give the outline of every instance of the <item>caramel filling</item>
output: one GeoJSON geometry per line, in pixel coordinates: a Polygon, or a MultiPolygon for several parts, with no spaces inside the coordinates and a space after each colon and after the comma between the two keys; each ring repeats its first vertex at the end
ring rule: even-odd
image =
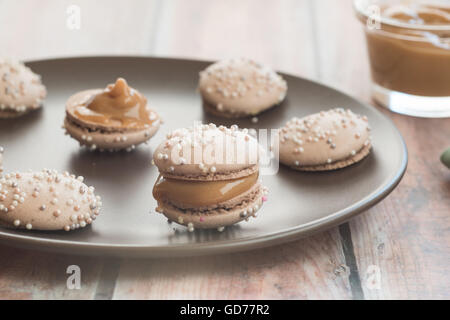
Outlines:
{"type": "Polygon", "coordinates": [[[128,86],[127,82],[122,78],[118,78],[115,84],[108,85],[106,89],[88,99],[86,102],[75,107],[73,115],[81,121],[109,127],[142,129],[152,124],[155,119],[152,120],[152,112],[147,106],[147,101],[145,97],[137,91],[128,86]]]}
{"type": "Polygon", "coordinates": [[[415,4],[411,4],[409,5],[403,5],[388,7],[387,6],[383,12],[384,16],[388,17],[397,21],[406,23],[424,25],[444,25],[450,23],[450,7],[447,8],[433,5],[415,4]]]}
{"type": "MultiPolygon", "coordinates": [[[[450,33],[439,31],[425,31],[382,25],[382,31],[366,29],[367,41],[373,81],[382,87],[396,91],[421,96],[450,96],[450,33]]],[[[441,26],[450,25],[450,7],[443,7],[408,2],[404,5],[385,6],[381,11],[382,16],[416,27],[437,25],[441,26]]]]}
{"type": "Polygon", "coordinates": [[[195,208],[214,205],[224,202],[240,195],[247,191],[256,184],[258,177],[258,172],[249,176],[232,180],[218,181],[189,181],[165,178],[160,175],[153,189],[153,196],[158,201],[169,201],[177,206],[181,208],[195,208]]]}

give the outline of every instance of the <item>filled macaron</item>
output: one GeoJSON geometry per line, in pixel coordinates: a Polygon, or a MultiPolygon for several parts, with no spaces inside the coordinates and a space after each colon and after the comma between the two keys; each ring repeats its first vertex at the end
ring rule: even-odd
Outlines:
{"type": "Polygon", "coordinates": [[[41,77],[35,73],[21,62],[3,58],[0,58],[0,118],[13,118],[21,116],[27,113],[40,108],[47,93],[45,86],[41,83],[41,77]]]}
{"type": "Polygon", "coordinates": [[[279,130],[279,154],[280,162],[294,169],[304,171],[325,171],[343,168],[360,161],[370,153],[371,148],[370,129],[367,117],[353,113],[351,110],[345,110],[341,108],[338,108],[327,111],[325,111],[302,118],[293,118],[287,122],[287,124],[279,130]]]}
{"type": "Polygon", "coordinates": [[[230,118],[236,118],[252,116],[256,115],[274,106],[279,104],[285,99],[287,92],[287,83],[283,78],[271,69],[249,59],[240,58],[221,61],[213,64],[200,73],[199,88],[203,101],[203,106],[206,111],[215,115],[230,118]]]}
{"type": "Polygon", "coordinates": [[[44,170],[40,172],[8,173],[0,179],[0,225],[6,227],[32,230],[62,230],[69,231],[82,228],[92,223],[96,218],[102,205],[100,197],[94,194],[94,188],[83,183],[83,177],[76,177],[66,172],[61,174],[53,170],[44,170]]]}
{"type": "Polygon", "coordinates": [[[124,150],[131,151],[138,145],[147,141],[158,131],[161,121],[159,115],[149,107],[147,100],[140,92],[128,86],[124,78],[118,78],[114,84],[108,85],[106,89],[93,89],[80,92],[70,97],[66,104],[66,115],[64,126],[66,132],[83,146],[87,147],[91,150],[106,150],[113,151],[124,150]]]}
{"type": "Polygon", "coordinates": [[[187,226],[190,232],[197,228],[201,229],[216,228],[221,232],[225,227],[256,216],[256,213],[266,199],[267,190],[262,185],[259,178],[258,154],[259,148],[257,141],[244,130],[240,130],[235,126],[229,127],[210,125],[199,125],[189,128],[176,130],[167,135],[167,139],[156,149],[153,158],[155,165],[159,168],[160,175],[153,189],[153,195],[158,204],[156,211],[162,213],[171,221],[187,226]]]}

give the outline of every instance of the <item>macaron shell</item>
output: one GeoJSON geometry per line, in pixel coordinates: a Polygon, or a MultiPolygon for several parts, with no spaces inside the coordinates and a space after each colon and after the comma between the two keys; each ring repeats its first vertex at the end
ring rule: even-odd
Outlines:
{"type": "Polygon", "coordinates": [[[190,225],[194,228],[199,229],[210,229],[223,227],[232,225],[244,220],[246,220],[252,217],[256,217],[256,213],[261,207],[263,203],[264,191],[262,186],[258,184],[258,188],[254,194],[253,198],[247,200],[236,206],[231,209],[226,210],[222,209],[215,209],[208,211],[198,212],[186,210],[182,210],[168,203],[161,203],[159,209],[169,220],[189,227],[190,225]]]}
{"type": "Polygon", "coordinates": [[[16,173],[4,175],[0,182],[0,222],[5,226],[13,228],[40,230],[73,230],[91,224],[99,213],[101,202],[95,195],[92,188],[90,188],[81,181],[68,174],[61,174],[50,171],[43,171],[38,173],[16,173]]]}
{"type": "Polygon", "coordinates": [[[258,170],[258,153],[259,149],[258,142],[252,137],[246,133],[235,128],[231,129],[223,127],[217,127],[214,125],[200,125],[196,127],[176,130],[168,135],[167,139],[160,144],[153,154],[153,159],[161,174],[165,177],[188,180],[216,180],[233,179],[252,174],[258,170]]]}
{"type": "Polygon", "coordinates": [[[241,115],[255,115],[283,101],[287,92],[287,84],[279,75],[269,68],[264,66],[249,59],[240,58],[220,61],[211,65],[200,73],[199,90],[205,102],[210,105],[216,107],[217,113],[223,111],[224,113],[233,114],[237,117],[241,115]]]}
{"type": "Polygon", "coordinates": [[[204,111],[215,116],[231,119],[242,118],[253,116],[252,114],[249,114],[241,112],[219,111],[216,106],[211,104],[205,100],[203,98],[202,104],[204,111]]]}
{"type": "Polygon", "coordinates": [[[66,117],[64,123],[64,127],[66,131],[71,137],[80,142],[80,145],[85,146],[93,150],[99,149],[112,150],[119,150],[131,148],[132,149],[136,146],[149,140],[158,130],[160,125],[160,121],[155,122],[154,125],[145,130],[126,132],[113,132],[91,131],[86,128],[80,127],[79,125],[72,122],[66,117]]]}
{"type": "Polygon", "coordinates": [[[354,164],[360,161],[370,154],[371,144],[367,144],[369,145],[365,146],[354,155],[346,159],[338,161],[333,163],[313,166],[299,166],[291,165],[290,167],[295,170],[312,172],[317,171],[329,171],[334,170],[341,169],[354,164]]]}
{"type": "Polygon", "coordinates": [[[31,112],[32,111],[40,108],[40,106],[37,107],[31,107],[22,109],[20,109],[24,111],[21,111],[9,109],[0,110],[0,119],[12,119],[20,117],[25,115],[31,112]]]}
{"type": "Polygon", "coordinates": [[[362,155],[371,148],[364,149],[364,147],[370,146],[370,135],[368,122],[366,118],[355,114],[349,110],[345,111],[341,109],[334,109],[329,111],[315,114],[299,119],[291,119],[279,132],[279,137],[280,141],[279,148],[280,160],[282,163],[291,167],[300,167],[321,168],[339,168],[344,164],[354,163],[354,159],[362,160],[355,156],[363,150],[362,155]]]}
{"type": "Polygon", "coordinates": [[[219,167],[218,171],[219,170],[223,170],[221,172],[217,173],[206,172],[199,175],[196,165],[191,166],[192,171],[187,167],[182,169],[184,169],[186,173],[184,174],[175,174],[169,171],[162,171],[161,174],[166,178],[177,179],[181,180],[194,181],[206,181],[229,180],[236,179],[244,177],[249,176],[259,171],[259,166],[257,165],[243,169],[235,171],[226,171],[219,167]],[[188,173],[190,171],[193,173],[188,173]]]}
{"type": "Polygon", "coordinates": [[[33,72],[21,62],[10,60],[0,58],[0,117],[5,118],[11,118],[19,116],[29,111],[40,108],[43,100],[47,94],[45,86],[43,85],[39,76],[33,72]]]}

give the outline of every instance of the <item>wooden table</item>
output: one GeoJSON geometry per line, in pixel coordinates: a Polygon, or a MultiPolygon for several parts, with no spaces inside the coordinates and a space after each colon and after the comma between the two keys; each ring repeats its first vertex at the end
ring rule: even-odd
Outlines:
{"type": "MultiPolygon", "coordinates": [[[[397,189],[381,203],[347,223],[309,238],[275,247],[237,254],[179,259],[123,260],[61,255],[13,248],[0,244],[0,299],[132,299],[185,299],[429,299],[450,299],[450,172],[439,163],[439,155],[450,143],[450,119],[420,119],[395,114],[382,110],[397,126],[406,140],[410,157],[408,171],[397,189]],[[82,272],[82,286],[80,290],[69,290],[66,286],[66,267],[72,264],[80,265],[82,272]],[[380,276],[378,286],[376,280],[377,270],[380,276]]],[[[281,70],[326,83],[366,102],[370,102],[370,82],[366,49],[360,23],[354,18],[350,0],[218,1],[214,0],[144,1],[103,1],[0,0],[0,55],[28,59],[61,56],[110,54],[147,55],[215,59],[238,56],[248,56],[281,70]],[[81,28],[75,31],[66,27],[67,9],[72,4],[77,4],[81,10],[81,28]]]]}

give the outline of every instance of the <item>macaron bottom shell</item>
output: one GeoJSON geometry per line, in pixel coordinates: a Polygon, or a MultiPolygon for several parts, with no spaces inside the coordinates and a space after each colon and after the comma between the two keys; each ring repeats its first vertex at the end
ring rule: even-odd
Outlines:
{"type": "Polygon", "coordinates": [[[290,163],[285,163],[280,158],[280,162],[286,165],[295,170],[300,171],[314,172],[315,171],[329,171],[341,169],[349,166],[359,162],[369,155],[372,147],[370,143],[369,143],[353,155],[345,159],[340,160],[330,163],[318,165],[310,166],[302,166],[301,164],[297,165],[290,163]]]}
{"type": "Polygon", "coordinates": [[[12,119],[20,117],[39,109],[43,106],[39,105],[35,107],[24,107],[20,109],[15,108],[5,107],[0,109],[0,119],[12,119]]]}
{"type": "Polygon", "coordinates": [[[267,189],[259,183],[255,186],[254,191],[251,197],[244,200],[240,203],[231,208],[217,208],[203,211],[191,209],[185,210],[179,208],[167,201],[162,202],[158,200],[158,207],[156,211],[166,216],[169,221],[175,222],[181,225],[187,226],[189,231],[194,231],[194,229],[217,229],[221,231],[224,227],[229,226],[256,216],[258,211],[266,199],[267,189]]]}
{"type": "Polygon", "coordinates": [[[245,118],[252,117],[272,108],[277,106],[280,104],[275,104],[267,108],[261,109],[257,111],[253,112],[232,112],[228,110],[219,110],[218,107],[213,104],[210,103],[204,99],[202,103],[204,111],[212,115],[216,116],[230,119],[245,118]]]}
{"type": "Polygon", "coordinates": [[[66,116],[64,123],[64,128],[71,137],[79,142],[81,146],[85,146],[91,150],[102,150],[117,151],[124,150],[131,151],[138,145],[146,142],[159,130],[159,123],[144,130],[124,132],[109,132],[98,130],[92,130],[85,128],[70,120],[66,116]]]}

